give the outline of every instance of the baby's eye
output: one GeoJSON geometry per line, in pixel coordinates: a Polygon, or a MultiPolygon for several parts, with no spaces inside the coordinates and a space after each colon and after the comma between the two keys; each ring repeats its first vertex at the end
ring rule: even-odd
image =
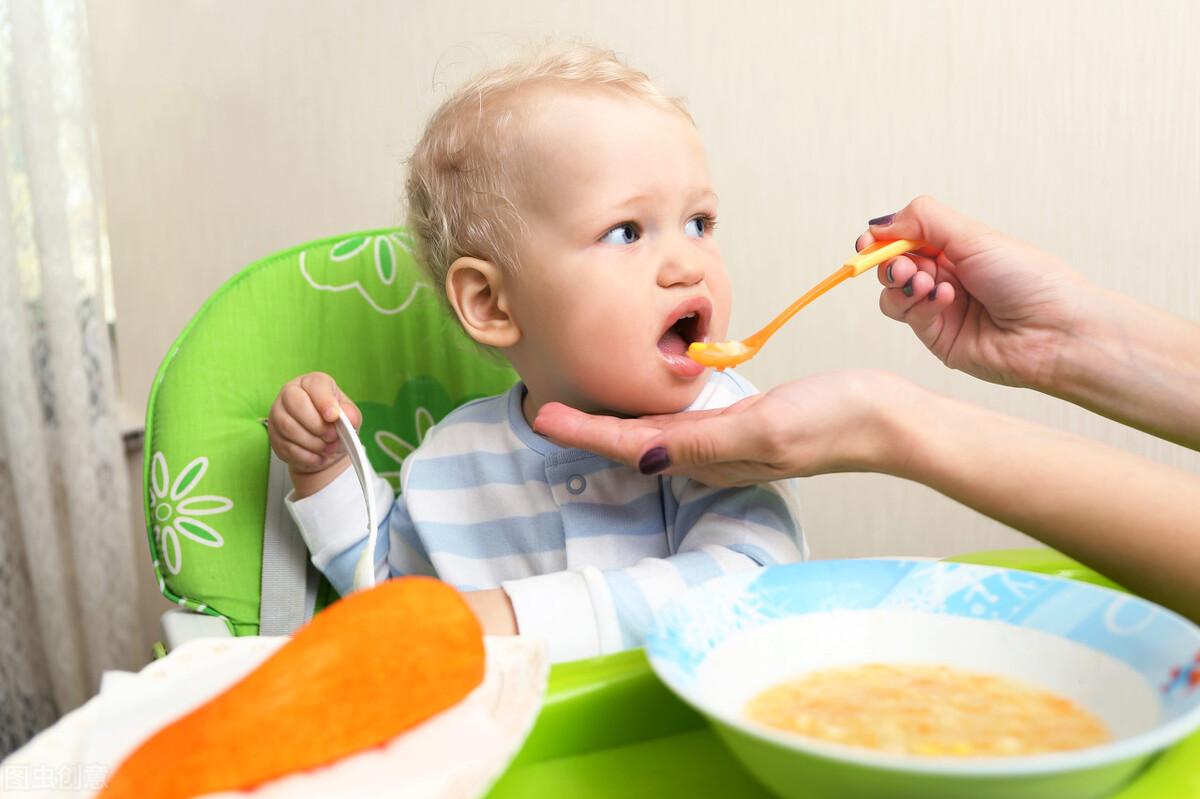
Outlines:
{"type": "Polygon", "coordinates": [[[639,233],[636,227],[633,223],[625,223],[615,227],[605,234],[601,240],[603,243],[619,245],[627,245],[636,242],[640,237],[639,233]]]}
{"type": "Polygon", "coordinates": [[[706,233],[710,231],[713,225],[711,217],[702,216],[691,218],[685,225],[685,235],[696,238],[703,238],[706,233]]]}

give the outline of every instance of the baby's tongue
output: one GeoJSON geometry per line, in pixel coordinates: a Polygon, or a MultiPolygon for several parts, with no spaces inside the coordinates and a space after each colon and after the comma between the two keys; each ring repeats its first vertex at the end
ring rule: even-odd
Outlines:
{"type": "Polygon", "coordinates": [[[672,355],[683,355],[687,349],[687,345],[683,338],[676,330],[672,328],[667,331],[660,339],[658,343],[658,347],[663,354],[672,355]]]}

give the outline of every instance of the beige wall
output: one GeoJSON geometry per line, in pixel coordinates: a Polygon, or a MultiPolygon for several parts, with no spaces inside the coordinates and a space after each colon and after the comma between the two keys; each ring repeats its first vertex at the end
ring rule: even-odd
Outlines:
{"type": "MultiPolygon", "coordinates": [[[[155,367],[168,345],[205,297],[244,264],[283,246],[337,232],[398,222],[404,158],[445,87],[512,52],[514,43],[543,35],[580,36],[607,44],[650,73],[666,91],[686,96],[709,150],[722,208],[719,238],[735,279],[734,334],[751,330],[843,260],[867,218],[893,210],[925,191],[1067,258],[1096,281],[1191,318],[1200,317],[1200,278],[1190,250],[1200,212],[1200,5],[1193,2],[815,2],[768,3],[521,0],[517,2],[356,2],[91,0],[90,9],[98,113],[116,289],[121,383],[130,412],[140,416],[155,367]]],[[[869,277],[840,288],[796,319],[745,372],[763,388],[806,373],[847,366],[887,367],[940,391],[1104,440],[1173,464],[1200,470],[1200,458],[1043,397],[982,384],[944,369],[903,329],[877,314],[875,282],[869,277]]],[[[807,481],[807,526],[819,557],[885,553],[939,554],[1018,544],[1022,538],[918,486],[874,476],[834,476],[807,481]]]]}

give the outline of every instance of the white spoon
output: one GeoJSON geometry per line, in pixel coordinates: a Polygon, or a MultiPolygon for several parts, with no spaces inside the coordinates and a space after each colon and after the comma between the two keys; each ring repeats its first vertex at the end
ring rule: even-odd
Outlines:
{"type": "Polygon", "coordinates": [[[335,424],[338,435],[349,456],[360,485],[366,505],[368,530],[367,544],[356,565],[352,587],[357,591],[374,587],[375,583],[374,556],[377,540],[379,520],[375,502],[373,487],[368,480],[371,471],[365,450],[353,426],[347,416],[339,410],[338,420],[335,424]]]}

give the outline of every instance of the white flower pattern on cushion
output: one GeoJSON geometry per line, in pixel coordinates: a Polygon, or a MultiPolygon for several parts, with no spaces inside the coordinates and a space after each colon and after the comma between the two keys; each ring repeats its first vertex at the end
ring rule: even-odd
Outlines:
{"type": "Polygon", "coordinates": [[[418,407],[415,412],[416,443],[412,444],[391,431],[379,430],[375,432],[374,439],[377,446],[397,464],[397,468],[392,470],[383,470],[376,472],[391,484],[394,490],[400,490],[400,467],[407,456],[413,452],[424,440],[430,430],[436,423],[432,413],[424,407],[418,407]]]}
{"type": "Polygon", "coordinates": [[[183,536],[196,543],[216,549],[224,545],[223,537],[215,528],[195,517],[224,513],[234,508],[231,498],[215,495],[188,496],[197,487],[209,467],[208,457],[197,457],[186,465],[172,484],[166,459],[161,451],[153,454],[151,473],[151,515],[153,519],[155,536],[165,566],[172,575],[178,574],[182,566],[182,555],[179,537],[183,536]]]}
{"type": "Polygon", "coordinates": [[[427,283],[415,279],[402,299],[403,287],[395,282],[400,270],[397,247],[411,258],[413,244],[410,235],[404,231],[395,231],[386,234],[355,236],[338,242],[328,251],[328,264],[317,258],[317,265],[309,264],[308,250],[299,253],[299,269],[306,282],[319,291],[340,292],[354,290],[376,311],[384,315],[391,315],[405,311],[413,301],[421,288],[429,288],[427,283]],[[372,250],[364,259],[360,257],[368,247],[372,250]],[[361,269],[368,260],[373,268],[361,269]]]}

